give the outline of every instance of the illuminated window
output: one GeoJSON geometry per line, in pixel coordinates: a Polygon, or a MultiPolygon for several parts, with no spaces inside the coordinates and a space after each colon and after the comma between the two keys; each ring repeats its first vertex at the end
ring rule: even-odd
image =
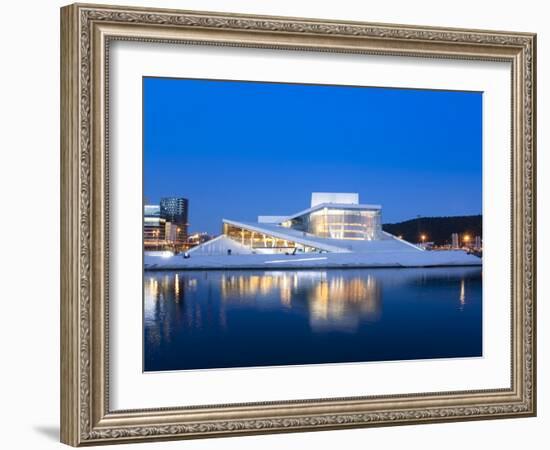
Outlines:
{"type": "Polygon", "coordinates": [[[302,228],[309,233],[321,237],[335,239],[345,239],[370,240],[379,239],[381,231],[380,214],[379,210],[352,209],[338,208],[324,208],[302,216],[301,221],[304,224],[302,228]]]}

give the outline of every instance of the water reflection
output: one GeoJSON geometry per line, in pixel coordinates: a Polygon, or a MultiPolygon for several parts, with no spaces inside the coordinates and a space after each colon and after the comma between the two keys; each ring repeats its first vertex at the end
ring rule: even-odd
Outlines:
{"type": "Polygon", "coordinates": [[[356,275],[351,278],[346,277],[342,274],[329,276],[326,271],[295,271],[289,272],[281,271],[279,272],[267,272],[260,274],[223,274],[220,280],[221,298],[225,305],[247,304],[268,307],[276,298],[282,307],[289,308],[306,306],[309,313],[309,322],[312,329],[320,331],[332,329],[353,330],[360,323],[361,319],[376,320],[381,316],[381,291],[380,284],[374,276],[370,275],[363,277],[356,275]]]}
{"type": "MultiPolygon", "coordinates": [[[[299,346],[312,347],[336,333],[347,335],[359,353],[364,347],[360,339],[372,334],[371,339],[383,338],[387,341],[413,325],[415,320],[435,329],[439,315],[446,321],[453,320],[463,326],[457,314],[472,314],[476,321],[480,317],[481,285],[481,268],[433,268],[429,269],[326,270],[145,272],[144,286],[145,360],[157,370],[162,370],[153,360],[174,353],[170,360],[176,359],[175,368],[209,367],[229,367],[236,363],[210,362],[200,363],[206,356],[205,351],[217,353],[225,345],[252,345],[251,341],[257,340],[257,346],[273,345],[273,353],[281,342],[293,336],[286,355],[280,361],[269,361],[265,364],[280,364],[297,352],[297,362],[310,359],[299,346]],[[186,357],[194,358],[198,361],[184,367],[177,360],[186,357]],[[474,301],[470,310],[470,296],[474,301]]],[[[243,365],[262,365],[260,356],[253,355],[243,365]]],[[[214,355],[210,359],[223,361],[224,357],[214,355]]],[[[471,330],[472,324],[464,324],[466,330],[471,330]]],[[[329,353],[326,342],[324,353],[329,353]]],[[[343,360],[356,360],[356,356],[343,360]]],[[[450,325],[458,329],[455,322],[450,325]]]]}
{"type": "Polygon", "coordinates": [[[460,308],[461,312],[463,310],[466,302],[466,288],[465,290],[466,283],[464,278],[462,278],[460,282],[460,292],[459,296],[460,308]]]}
{"type": "Polygon", "coordinates": [[[374,276],[369,275],[364,278],[356,277],[348,280],[342,276],[326,279],[316,284],[308,294],[310,317],[310,324],[313,330],[318,331],[337,329],[344,331],[354,331],[363,320],[374,321],[380,319],[382,306],[380,284],[374,276]]]}

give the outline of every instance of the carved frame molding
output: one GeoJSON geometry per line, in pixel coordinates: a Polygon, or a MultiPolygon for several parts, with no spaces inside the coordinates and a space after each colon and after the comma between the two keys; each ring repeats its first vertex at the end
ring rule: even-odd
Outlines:
{"type": "Polygon", "coordinates": [[[281,432],[510,417],[533,416],[536,411],[535,267],[536,255],[535,127],[536,39],[535,34],[377,24],[320,20],[75,4],[61,9],[61,162],[62,204],[61,353],[61,440],[73,446],[135,441],[281,432]],[[125,40],[282,49],[410,56],[417,57],[509,61],[512,67],[512,295],[512,386],[507,389],[297,401],[131,411],[110,411],[108,391],[108,170],[108,71],[109,45],[112,40],[125,40]]]}

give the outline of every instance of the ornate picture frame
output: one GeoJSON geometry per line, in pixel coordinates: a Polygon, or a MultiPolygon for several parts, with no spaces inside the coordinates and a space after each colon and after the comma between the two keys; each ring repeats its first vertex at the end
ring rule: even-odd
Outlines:
{"type": "Polygon", "coordinates": [[[536,35],[528,33],[441,28],[218,13],[75,4],[61,8],[61,441],[72,446],[284,432],[293,432],[361,427],[534,416],[536,412],[536,160],[536,35]],[[108,69],[110,44],[117,40],[169,43],[182,43],[221,46],[456,59],[471,61],[503,61],[511,63],[512,195],[511,215],[512,219],[511,386],[506,389],[416,393],[400,395],[263,402],[206,406],[114,411],[109,407],[109,195],[109,152],[108,69]]]}

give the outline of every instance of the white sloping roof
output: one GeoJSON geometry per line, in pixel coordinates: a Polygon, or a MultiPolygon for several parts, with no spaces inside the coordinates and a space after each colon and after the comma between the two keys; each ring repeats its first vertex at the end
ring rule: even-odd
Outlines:
{"type": "Polygon", "coordinates": [[[325,208],[337,209],[339,208],[346,209],[369,210],[380,210],[382,205],[370,204],[357,204],[335,203],[321,203],[314,206],[294,214],[288,216],[282,221],[289,220],[312,212],[318,210],[325,208]]]}
{"type": "Polygon", "coordinates": [[[241,222],[225,219],[223,219],[223,222],[234,226],[269,235],[285,240],[292,241],[307,246],[330,252],[342,253],[349,252],[350,249],[330,243],[328,239],[319,238],[293,229],[282,227],[277,224],[241,222]]]}
{"type": "Polygon", "coordinates": [[[228,250],[231,250],[231,254],[237,254],[241,255],[248,254],[252,254],[252,249],[239,243],[232,239],[224,235],[221,235],[190,249],[187,253],[197,255],[226,255],[228,250]]]}
{"type": "Polygon", "coordinates": [[[339,239],[325,238],[305,233],[301,231],[270,223],[260,223],[242,222],[224,219],[223,222],[239,227],[266,234],[282,239],[291,241],[330,252],[337,253],[346,253],[350,252],[363,253],[375,253],[394,252],[396,251],[408,253],[413,252],[413,253],[424,252],[424,250],[415,245],[400,239],[388,233],[383,231],[380,239],[376,240],[361,240],[339,239]]]}

